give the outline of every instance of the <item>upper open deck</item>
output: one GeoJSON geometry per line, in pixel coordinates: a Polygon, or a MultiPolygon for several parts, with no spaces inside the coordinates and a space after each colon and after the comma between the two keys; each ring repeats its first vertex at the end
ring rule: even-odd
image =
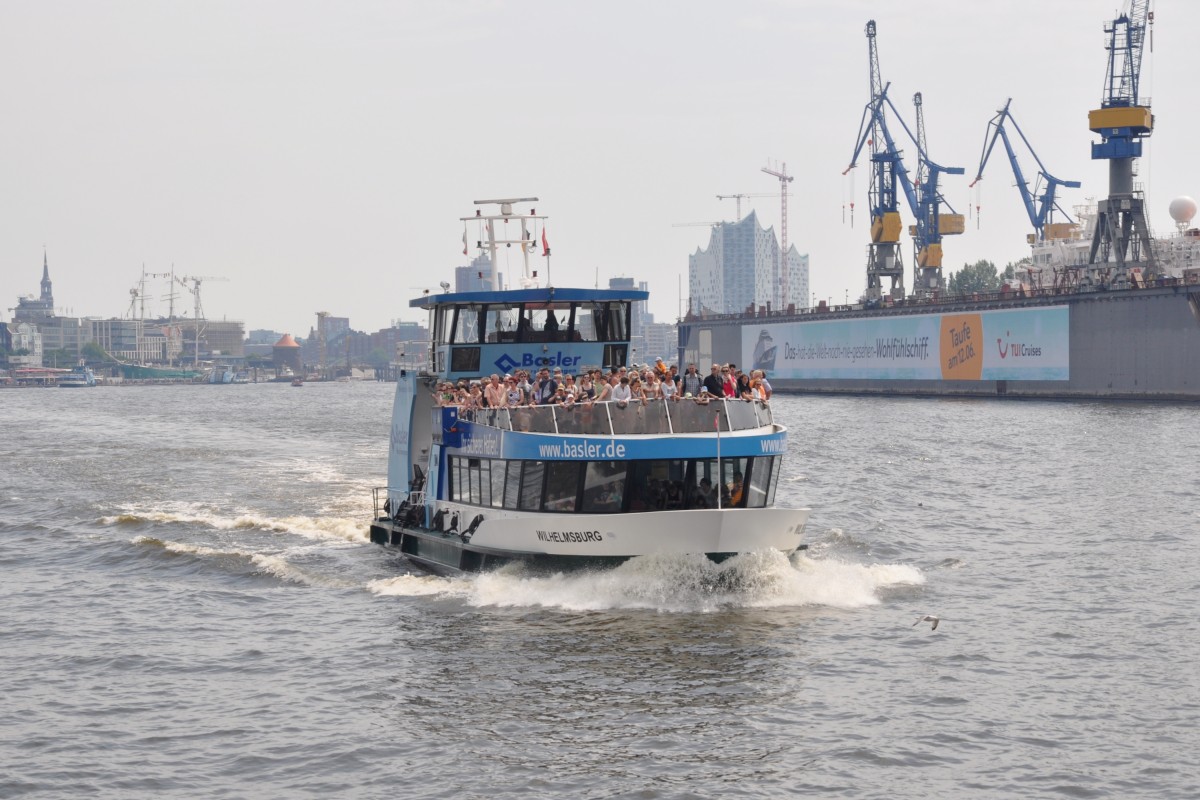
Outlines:
{"type": "Polygon", "coordinates": [[[613,401],[473,410],[461,410],[455,407],[445,407],[442,413],[482,425],[513,432],[599,436],[713,434],[757,429],[772,426],[774,422],[770,406],[762,402],[720,398],[703,402],[685,398],[678,400],[651,400],[622,403],[613,401]]]}

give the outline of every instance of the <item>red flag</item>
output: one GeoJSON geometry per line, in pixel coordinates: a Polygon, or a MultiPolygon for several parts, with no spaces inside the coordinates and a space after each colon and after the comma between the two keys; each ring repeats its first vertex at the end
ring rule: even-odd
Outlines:
{"type": "Polygon", "coordinates": [[[464,249],[463,251],[463,255],[468,255],[468,247],[467,232],[464,227],[463,240],[464,249]]]}
{"type": "Polygon", "coordinates": [[[543,256],[549,256],[550,252],[550,248],[548,243],[547,234],[545,227],[543,227],[542,239],[543,251],[543,256]]]}

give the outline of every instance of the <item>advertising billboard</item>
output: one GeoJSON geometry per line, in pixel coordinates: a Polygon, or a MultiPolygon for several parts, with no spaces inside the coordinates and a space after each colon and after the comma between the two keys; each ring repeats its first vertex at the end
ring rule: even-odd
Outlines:
{"type": "Polygon", "coordinates": [[[1069,380],[1069,306],[1057,306],[950,314],[894,315],[838,320],[746,325],[742,330],[742,365],[765,370],[770,378],[793,379],[968,380],[1015,380],[1046,381],[1069,380]]]}

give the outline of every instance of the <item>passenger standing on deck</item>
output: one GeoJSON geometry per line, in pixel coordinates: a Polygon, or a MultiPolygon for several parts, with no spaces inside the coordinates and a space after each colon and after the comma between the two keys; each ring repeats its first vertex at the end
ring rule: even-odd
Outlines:
{"type": "Polygon", "coordinates": [[[534,389],[534,400],[538,405],[550,403],[556,392],[558,387],[556,382],[552,380],[548,369],[544,367],[538,373],[539,378],[537,384],[534,389]]]}
{"type": "Polygon", "coordinates": [[[694,397],[698,396],[701,388],[704,382],[698,374],[695,363],[689,363],[686,371],[683,375],[680,388],[684,396],[690,395],[694,397]]]}
{"type": "Polygon", "coordinates": [[[516,407],[522,405],[524,400],[524,394],[517,384],[516,379],[509,375],[505,375],[506,405],[510,407],[516,407]]]}
{"type": "Polygon", "coordinates": [[[721,375],[722,387],[721,396],[729,398],[735,398],[738,396],[736,379],[728,365],[721,369],[721,375]]]}
{"type": "Polygon", "coordinates": [[[616,401],[619,405],[624,406],[631,399],[632,395],[630,388],[630,380],[626,377],[621,377],[618,383],[612,387],[611,394],[611,399],[616,401]]]}
{"type": "Polygon", "coordinates": [[[713,397],[720,397],[724,396],[723,383],[721,377],[721,367],[717,364],[713,364],[709,375],[704,378],[703,385],[713,397]]]}
{"type": "Polygon", "coordinates": [[[505,387],[501,384],[500,379],[498,374],[492,374],[486,387],[484,393],[484,398],[488,407],[494,409],[506,406],[506,396],[505,387]]]}

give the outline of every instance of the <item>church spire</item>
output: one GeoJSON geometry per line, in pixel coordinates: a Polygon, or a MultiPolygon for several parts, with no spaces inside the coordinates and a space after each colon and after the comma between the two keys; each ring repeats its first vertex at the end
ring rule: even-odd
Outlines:
{"type": "Polygon", "coordinates": [[[41,282],[41,300],[50,304],[48,308],[53,309],[52,283],[49,276],[48,267],[48,258],[44,247],[43,274],[41,282]]]}

